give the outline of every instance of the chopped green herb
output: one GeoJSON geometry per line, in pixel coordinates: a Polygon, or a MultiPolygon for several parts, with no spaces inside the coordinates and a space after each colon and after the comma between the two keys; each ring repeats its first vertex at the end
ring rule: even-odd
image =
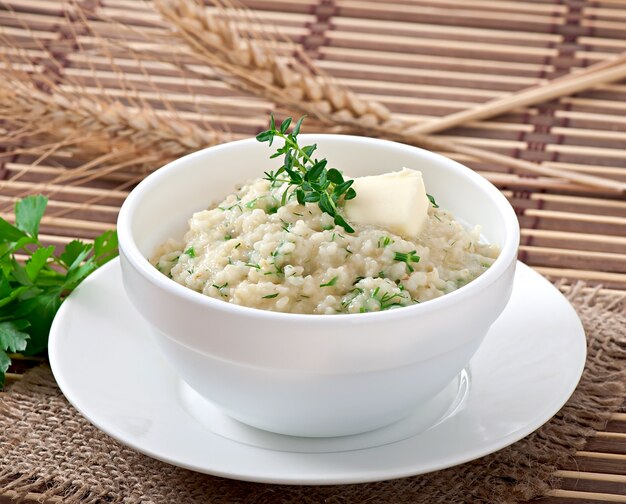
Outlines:
{"type": "Polygon", "coordinates": [[[433,208],[439,208],[439,206],[436,202],[434,197],[432,195],[428,194],[427,193],[427,197],[431,204],[433,208]]]}
{"type": "Polygon", "coordinates": [[[334,276],[329,282],[322,284],[320,284],[320,287],[324,287],[333,286],[335,285],[338,278],[338,276],[334,276]]]}
{"type": "Polygon", "coordinates": [[[196,257],[195,250],[193,246],[191,246],[186,250],[183,252],[191,258],[195,258],[196,257]]]}
{"type": "Polygon", "coordinates": [[[274,251],[273,249],[273,251],[270,254],[270,256],[276,258],[280,253],[280,249],[284,244],[286,242],[282,241],[281,241],[274,251]]]}
{"type": "Polygon", "coordinates": [[[260,265],[258,264],[249,263],[245,263],[245,267],[246,266],[260,270],[260,265]]]}
{"type": "Polygon", "coordinates": [[[352,295],[351,296],[347,295],[343,298],[345,299],[341,302],[343,309],[347,308],[352,301],[361,294],[364,292],[361,288],[355,288],[351,291],[352,295]]]}
{"type": "Polygon", "coordinates": [[[294,195],[301,206],[307,203],[317,203],[320,209],[334,218],[335,224],[341,226],[348,232],[354,232],[354,230],[339,213],[339,208],[344,201],[352,199],[357,195],[352,187],[353,181],[344,179],[342,174],[335,168],[327,169],[327,159],[313,159],[312,155],[317,148],[316,144],[300,146],[297,139],[304,117],[300,118],[297,122],[291,133],[287,133],[292,121],[290,117],[284,120],[278,129],[272,115],[269,129],[258,134],[256,138],[259,142],[267,142],[271,146],[276,137],[283,139],[284,143],[270,158],[276,158],[284,155],[282,166],[275,172],[265,172],[266,178],[274,187],[278,183],[286,183],[288,187],[284,190],[281,200],[281,205],[285,205],[289,197],[294,195]]]}
{"type": "Polygon", "coordinates": [[[223,291],[224,288],[228,287],[228,282],[227,282],[222,285],[220,285],[212,284],[212,287],[216,288],[219,292],[222,297],[226,297],[228,294],[224,292],[223,291]]]}
{"type": "Polygon", "coordinates": [[[231,210],[234,208],[238,208],[239,210],[243,212],[243,210],[240,204],[239,203],[235,203],[235,204],[229,207],[218,207],[221,211],[231,210]]]}
{"type": "Polygon", "coordinates": [[[241,245],[241,244],[242,243],[238,242],[233,249],[234,250],[238,249],[241,245]]]}
{"type": "Polygon", "coordinates": [[[383,248],[389,245],[394,243],[394,240],[390,238],[392,237],[387,236],[383,236],[378,239],[378,248],[383,248]]]}
{"type": "Polygon", "coordinates": [[[246,208],[251,209],[255,207],[258,200],[258,198],[254,198],[254,199],[246,203],[245,206],[246,208]]]}
{"type": "Polygon", "coordinates": [[[395,307],[404,306],[400,301],[405,300],[407,299],[399,293],[391,293],[387,292],[380,296],[379,297],[380,287],[377,287],[371,294],[371,298],[378,302],[381,311],[383,311],[395,307]]]}
{"type": "Polygon", "coordinates": [[[357,276],[355,280],[352,285],[356,285],[359,282],[365,278],[366,277],[361,276],[357,276]]]}
{"type": "Polygon", "coordinates": [[[275,294],[271,294],[264,296],[261,297],[264,299],[272,299],[277,297],[278,295],[278,293],[273,293],[275,294]]]}
{"type": "Polygon", "coordinates": [[[232,238],[232,236],[228,234],[224,236],[224,240],[227,241],[231,240],[232,238]]]}
{"type": "Polygon", "coordinates": [[[278,209],[278,207],[274,206],[272,206],[267,209],[266,213],[271,215],[277,213],[278,209]]]}
{"type": "Polygon", "coordinates": [[[389,293],[386,293],[379,299],[381,311],[387,310],[394,307],[398,307],[405,306],[399,301],[405,299],[403,296],[397,293],[393,294],[389,293]]]}
{"type": "Polygon", "coordinates": [[[406,253],[395,252],[394,260],[401,262],[405,262],[409,272],[413,272],[414,270],[410,263],[417,263],[421,260],[419,256],[415,255],[416,251],[414,249],[413,251],[406,253]]]}
{"type": "Polygon", "coordinates": [[[433,213],[433,217],[437,220],[441,222],[441,218],[435,213],[434,215],[433,213]]]}

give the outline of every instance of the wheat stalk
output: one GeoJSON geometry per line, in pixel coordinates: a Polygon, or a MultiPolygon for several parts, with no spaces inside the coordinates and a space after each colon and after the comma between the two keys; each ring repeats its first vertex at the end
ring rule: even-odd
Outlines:
{"type": "MultiPolygon", "coordinates": [[[[196,124],[184,120],[163,100],[164,110],[157,110],[140,99],[134,99],[132,89],[124,83],[126,105],[107,96],[105,92],[99,95],[87,91],[81,84],[62,74],[63,67],[50,52],[44,68],[37,64],[28,52],[14,45],[0,33],[4,45],[12,49],[10,59],[5,53],[0,61],[0,120],[6,132],[0,135],[0,142],[4,143],[2,157],[19,156],[34,159],[27,167],[18,171],[8,180],[0,182],[0,189],[26,175],[34,167],[55,154],[69,154],[72,158],[86,160],[80,166],[62,171],[52,178],[31,187],[29,191],[37,190],[52,195],[68,184],[79,185],[96,179],[109,178],[118,171],[131,169],[140,176],[131,178],[136,183],[149,170],[189,152],[226,141],[231,137],[210,127],[202,128],[196,124]]],[[[82,205],[86,207],[107,196],[105,192],[82,205]]],[[[33,35],[31,43],[41,51],[47,51],[33,35]]],[[[97,87],[104,91],[97,78],[96,70],[92,68],[97,87]]],[[[115,70],[113,58],[110,57],[111,67],[115,70]]],[[[117,72],[121,81],[125,77],[117,72]]],[[[16,197],[27,196],[26,192],[16,197]]],[[[70,22],[70,32],[74,29],[70,22]]]]}
{"type": "Polygon", "coordinates": [[[61,91],[56,87],[47,92],[41,91],[29,76],[23,77],[3,70],[0,74],[0,119],[18,129],[26,130],[29,125],[40,129],[42,124],[46,134],[53,138],[79,138],[91,134],[93,151],[108,152],[112,150],[131,148],[138,152],[156,152],[166,158],[174,158],[193,150],[220,143],[224,140],[224,135],[216,131],[201,129],[192,123],[173,117],[169,114],[158,114],[154,109],[127,107],[118,101],[108,102],[89,95],[61,91]]]}
{"type": "MultiPolygon", "coordinates": [[[[0,139],[10,145],[15,145],[13,152],[26,151],[35,154],[44,149],[35,164],[62,146],[73,149],[72,154],[88,160],[105,156],[103,161],[118,162],[151,156],[163,163],[192,151],[227,141],[231,137],[203,123],[203,127],[181,118],[175,110],[162,96],[143,67],[139,59],[135,58],[138,67],[146,77],[145,81],[155,90],[163,109],[158,110],[142,99],[117,66],[112,55],[106,52],[106,44],[101,43],[111,68],[124,92],[124,103],[107,95],[106,89],[99,80],[97,70],[88,59],[88,64],[99,93],[88,91],[80,82],[64,74],[64,67],[30,30],[28,26],[16,16],[25,30],[32,34],[29,44],[48,55],[43,66],[28,53],[10,41],[0,32],[0,40],[11,50],[11,59],[5,53],[0,60],[0,120],[6,125],[9,132],[0,139]],[[106,159],[110,153],[114,153],[114,159],[106,159]],[[26,143],[32,145],[24,149],[26,143]]],[[[76,45],[79,52],[85,53],[75,26],[76,22],[82,22],[81,33],[84,27],[95,38],[103,42],[96,32],[91,31],[82,5],[70,0],[64,0],[63,5],[67,21],[65,28],[70,35],[68,46],[76,45]]],[[[97,162],[84,165],[83,170],[97,167],[97,162]]],[[[85,176],[80,170],[74,170],[78,176],[85,176]]]]}
{"type": "Polygon", "coordinates": [[[162,17],[174,25],[177,37],[183,40],[199,60],[225,72],[236,85],[259,96],[269,99],[292,111],[313,116],[328,126],[338,126],[345,131],[390,138],[429,149],[465,154],[480,160],[504,165],[516,171],[554,177],[619,193],[626,193],[626,185],[602,178],[543,166],[534,163],[412,131],[415,123],[394,119],[388,109],[380,103],[363,99],[317,71],[312,62],[305,59],[306,65],[301,62],[302,52],[293,44],[287,46],[295,56],[280,55],[275,44],[271,44],[262,38],[257,31],[239,29],[236,19],[243,16],[249,25],[250,11],[246,9],[234,9],[228,0],[214,0],[215,10],[211,12],[193,0],[155,0],[155,5],[162,17]]]}
{"type": "MultiPolygon", "coordinates": [[[[235,76],[234,84],[286,107],[309,115],[328,125],[346,122],[364,127],[387,124],[391,119],[391,113],[385,106],[375,101],[363,99],[317,71],[298,46],[282,42],[294,56],[278,56],[278,43],[271,34],[266,33],[263,40],[256,32],[239,30],[236,18],[230,15],[223,3],[215,2],[219,8],[213,13],[207,11],[203,6],[191,1],[169,0],[156,0],[155,5],[162,16],[176,27],[177,35],[190,47],[197,58],[204,63],[225,71],[227,76],[235,76]]],[[[240,9],[239,14],[248,15],[249,11],[240,9]]]]}

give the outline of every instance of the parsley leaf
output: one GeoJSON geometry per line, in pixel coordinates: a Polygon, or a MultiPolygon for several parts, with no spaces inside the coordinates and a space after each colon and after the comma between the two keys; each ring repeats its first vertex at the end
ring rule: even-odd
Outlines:
{"type": "Polygon", "coordinates": [[[16,242],[21,239],[26,237],[26,234],[22,231],[6,221],[0,217],[0,243],[11,243],[16,242]]]}
{"type": "Polygon", "coordinates": [[[16,227],[23,231],[31,237],[36,239],[38,236],[40,222],[46,209],[47,202],[47,198],[41,195],[29,196],[17,202],[15,206],[15,217],[16,227]]]}
{"type": "Polygon", "coordinates": [[[69,243],[57,257],[54,246],[43,246],[38,239],[40,223],[47,205],[46,196],[30,196],[18,201],[15,206],[15,226],[0,217],[0,389],[4,383],[5,374],[11,363],[9,353],[22,352],[29,355],[40,353],[47,348],[49,330],[55,315],[66,296],[85,278],[97,268],[117,255],[117,237],[115,231],[108,231],[96,238],[93,244],[75,240],[69,243]],[[17,260],[18,256],[27,258],[24,262],[17,260]]]}
{"type": "Polygon", "coordinates": [[[4,384],[4,376],[11,362],[10,358],[6,351],[13,352],[21,352],[26,348],[29,335],[22,330],[29,326],[27,322],[18,320],[13,322],[0,322],[0,389],[4,384]]]}

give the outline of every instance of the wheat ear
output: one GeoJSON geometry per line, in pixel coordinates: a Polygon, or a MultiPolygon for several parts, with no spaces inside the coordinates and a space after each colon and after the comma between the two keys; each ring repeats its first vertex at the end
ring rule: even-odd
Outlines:
{"type": "MultiPolygon", "coordinates": [[[[277,47],[260,37],[257,31],[239,29],[236,21],[242,17],[249,26],[252,15],[248,9],[233,8],[231,0],[212,0],[216,8],[212,12],[192,0],[156,0],[155,5],[163,17],[172,23],[178,37],[184,41],[198,59],[225,72],[234,84],[257,95],[271,100],[294,112],[305,113],[318,119],[328,126],[337,126],[347,131],[390,138],[426,148],[465,154],[477,159],[506,166],[515,171],[559,178],[584,185],[597,187],[613,192],[626,193],[626,184],[618,184],[603,178],[542,166],[538,164],[428,135],[411,132],[414,122],[395,120],[385,106],[375,101],[366,101],[316,70],[312,62],[305,65],[296,57],[278,54],[277,47]]],[[[290,50],[297,55],[303,54],[291,43],[290,50]]]]}
{"type": "MultiPolygon", "coordinates": [[[[215,2],[218,8],[212,13],[194,1],[175,0],[156,0],[155,5],[164,19],[170,21],[176,28],[178,36],[190,47],[197,58],[206,63],[236,77],[235,84],[293,110],[308,114],[329,126],[346,121],[365,127],[386,124],[391,118],[391,114],[385,106],[375,101],[362,99],[352,92],[315,70],[298,46],[283,42],[294,56],[277,56],[277,41],[267,32],[263,38],[254,32],[239,30],[236,17],[230,16],[223,3],[215,2]]],[[[248,11],[238,10],[245,16],[248,11]]]]}
{"type": "Polygon", "coordinates": [[[102,143],[94,142],[93,147],[96,151],[107,152],[116,148],[132,147],[139,152],[156,152],[168,157],[177,157],[190,151],[219,143],[224,140],[222,132],[202,129],[192,123],[163,114],[159,114],[153,109],[127,107],[118,101],[108,102],[94,96],[63,91],[56,87],[47,92],[41,91],[28,77],[22,78],[8,72],[0,72],[0,118],[16,128],[25,128],[32,124],[33,129],[45,124],[45,132],[52,138],[80,137],[91,134],[102,143]]]}

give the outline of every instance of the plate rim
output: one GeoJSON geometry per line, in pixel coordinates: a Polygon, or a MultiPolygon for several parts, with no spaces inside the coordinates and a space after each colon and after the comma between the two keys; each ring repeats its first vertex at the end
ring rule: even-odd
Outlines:
{"type": "MultiPolygon", "coordinates": [[[[57,354],[62,337],[60,334],[66,310],[70,310],[72,303],[63,302],[51,326],[49,341],[49,360],[53,375],[66,400],[92,425],[126,447],[164,463],[201,473],[237,480],[273,484],[329,485],[363,483],[408,477],[440,470],[459,465],[485,456],[500,450],[525,437],[539,428],[552,418],[568,400],[578,385],[586,364],[586,339],[583,326],[575,310],[553,284],[527,265],[518,261],[515,276],[529,274],[542,281],[544,288],[552,290],[564,299],[578,322],[580,333],[576,335],[579,357],[573,379],[566,391],[536,421],[515,430],[486,446],[463,452],[463,456],[430,465],[427,469],[417,470],[410,465],[401,470],[394,468],[381,468],[374,472],[360,472],[343,468],[335,474],[299,475],[255,475],[248,472],[237,472],[221,470],[215,464],[211,467],[197,465],[163,455],[159,450],[146,448],[139,443],[121,435],[108,425],[85,410],[72,392],[73,388],[66,380],[60,363],[62,359],[57,354]]],[[[77,298],[86,284],[97,282],[110,270],[121,269],[119,258],[115,258],[88,277],[69,297],[77,298]]],[[[303,453],[270,450],[263,448],[242,444],[205,429],[208,436],[214,436],[225,442],[252,450],[260,450],[287,455],[303,455],[303,453]]],[[[354,452],[362,453],[384,449],[390,446],[404,444],[415,438],[428,434],[429,430],[413,436],[387,445],[356,450],[354,452]]],[[[305,453],[312,457],[325,457],[333,455],[333,453],[305,453]]],[[[176,408],[183,408],[182,404],[176,403],[176,408]]],[[[189,415],[190,421],[197,422],[193,417],[189,415]]],[[[148,324],[136,313],[143,323],[148,324]]]]}

